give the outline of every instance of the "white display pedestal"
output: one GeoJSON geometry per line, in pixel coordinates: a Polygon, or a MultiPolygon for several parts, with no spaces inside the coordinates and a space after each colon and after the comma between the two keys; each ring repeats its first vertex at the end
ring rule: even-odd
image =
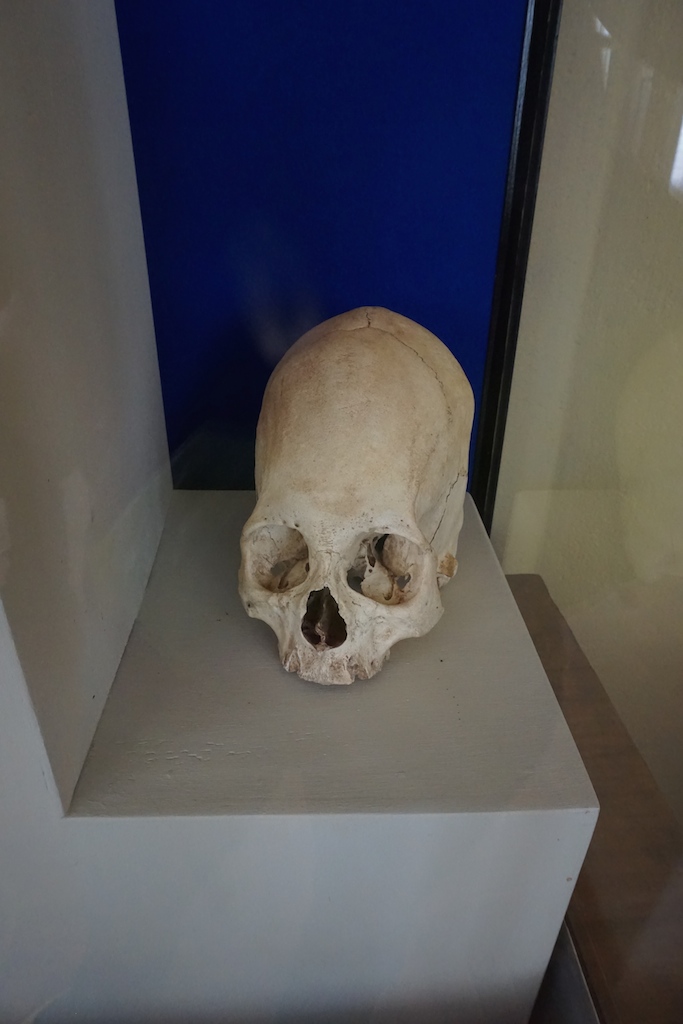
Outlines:
{"type": "Polygon", "coordinates": [[[334,1014],[358,1012],[358,1020],[448,1021],[521,1024],[527,1019],[595,824],[598,802],[472,502],[468,499],[456,578],[443,591],[446,614],[428,637],[402,642],[378,677],[346,687],[321,687],[284,672],[277,659],[275,639],[266,626],[245,616],[237,594],[238,537],[254,499],[250,493],[176,492],[144,601],[75,793],[71,817],[164,817],[170,842],[191,824],[185,816],[216,816],[210,828],[217,847],[197,860],[209,912],[218,891],[232,934],[224,969],[233,978],[234,1006],[221,1006],[222,1020],[250,1005],[253,1020],[289,1010],[297,1020],[347,1019],[334,1014]]]}

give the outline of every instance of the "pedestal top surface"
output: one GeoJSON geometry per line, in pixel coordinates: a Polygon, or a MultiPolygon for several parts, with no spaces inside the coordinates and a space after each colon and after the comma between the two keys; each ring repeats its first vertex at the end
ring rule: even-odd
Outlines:
{"type": "Polygon", "coordinates": [[[82,772],[69,813],[77,815],[129,815],[435,813],[595,808],[597,802],[577,751],[472,501],[468,497],[455,578],[442,590],[445,614],[428,636],[398,643],[378,676],[346,686],[319,686],[287,673],[279,663],[275,636],[266,625],[245,615],[237,593],[240,531],[254,504],[253,493],[176,491],[147,591],[82,772]]]}

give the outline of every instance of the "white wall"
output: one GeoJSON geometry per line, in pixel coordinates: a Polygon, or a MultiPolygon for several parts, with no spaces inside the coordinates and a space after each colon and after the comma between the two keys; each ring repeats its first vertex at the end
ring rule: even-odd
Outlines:
{"type": "Polygon", "coordinates": [[[2,3],[0,31],[0,136],[2,140],[0,180],[0,590],[62,801],[67,806],[141,600],[161,529],[171,483],[131,141],[113,5],[105,0],[51,3],[25,0],[2,3]]]}
{"type": "Polygon", "coordinates": [[[540,572],[669,800],[683,822],[683,325],[683,140],[677,157],[683,114],[683,6],[652,0],[565,0],[492,538],[506,572],[540,572]]]}

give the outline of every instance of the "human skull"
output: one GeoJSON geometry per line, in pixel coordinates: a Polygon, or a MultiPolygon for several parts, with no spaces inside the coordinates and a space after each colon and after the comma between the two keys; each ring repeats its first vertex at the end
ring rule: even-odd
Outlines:
{"type": "Polygon", "coordinates": [[[255,474],[258,500],[241,536],[240,594],[248,615],[266,621],[278,636],[280,658],[285,668],[318,683],[347,683],[376,674],[398,640],[428,633],[444,612],[438,588],[455,574],[457,542],[462,523],[474,399],[469,383],[456,359],[434,335],[405,317],[382,308],[363,307],[329,319],[302,336],[278,363],[267,385],[257,429],[255,474]]]}

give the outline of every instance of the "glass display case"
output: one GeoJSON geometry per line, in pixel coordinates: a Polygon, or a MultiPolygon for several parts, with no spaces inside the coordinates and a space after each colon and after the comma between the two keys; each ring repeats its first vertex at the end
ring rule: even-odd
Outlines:
{"type": "Polygon", "coordinates": [[[561,23],[557,3],[482,5],[359,3],[328,5],[44,2],[5,5],[0,45],[4,155],[1,196],[5,225],[0,299],[0,813],[0,1017],[56,1024],[74,1014],[102,1020],[202,1019],[526,1024],[566,912],[567,918],[531,1021],[571,1020],[579,1005],[602,1022],[677,1024],[683,1012],[681,594],[683,482],[680,448],[682,370],[677,279],[682,218],[680,18],[675,6],[565,0],[561,23]],[[381,674],[349,686],[320,687],[283,672],[268,627],[247,617],[236,593],[240,530],[252,507],[254,433],[262,390],[275,363],[303,330],[333,314],[369,303],[391,307],[432,329],[463,363],[478,403],[457,577],[443,589],[445,615],[429,634],[399,643],[381,674]]]}
{"type": "Polygon", "coordinates": [[[680,283],[683,255],[683,210],[680,177],[683,100],[681,66],[682,10],[677,6],[575,2],[564,4],[492,534],[493,542],[545,664],[601,802],[601,817],[568,917],[602,1021],[676,1021],[683,1012],[683,840],[683,454],[683,310],[680,283]]]}

